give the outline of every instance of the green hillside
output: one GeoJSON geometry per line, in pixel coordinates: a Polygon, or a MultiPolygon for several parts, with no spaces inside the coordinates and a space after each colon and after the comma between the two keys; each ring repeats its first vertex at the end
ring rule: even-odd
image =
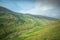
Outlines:
{"type": "Polygon", "coordinates": [[[54,18],[42,16],[38,15],[40,16],[27,14],[18,13],[11,11],[3,7],[0,7],[0,40],[60,40],[59,36],[60,38],[60,30],[59,32],[60,28],[59,30],[60,26],[59,23],[60,25],[60,21],[57,21],[59,20],[54,18]],[[56,21],[58,22],[55,22],[56,21]]]}
{"type": "Polygon", "coordinates": [[[48,26],[43,29],[38,31],[37,30],[34,34],[33,32],[32,35],[28,34],[27,36],[27,34],[23,36],[21,36],[25,38],[25,40],[60,40],[60,21],[57,22],[53,23],[49,25],[46,25],[48,26]]]}

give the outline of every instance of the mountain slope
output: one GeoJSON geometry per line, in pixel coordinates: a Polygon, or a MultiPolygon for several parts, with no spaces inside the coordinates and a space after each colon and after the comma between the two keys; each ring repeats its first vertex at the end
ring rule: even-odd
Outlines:
{"type": "MultiPolygon", "coordinates": [[[[25,21],[22,19],[18,17],[20,16],[15,15],[15,12],[13,12],[5,8],[1,7],[0,8],[0,39],[2,39],[6,37],[8,35],[12,33],[16,32],[16,30],[17,26],[18,26],[24,23],[25,21]],[[16,28],[15,29],[15,27],[16,27],[16,28]]],[[[22,15],[21,13],[20,15],[22,15]]]]}
{"type": "Polygon", "coordinates": [[[42,30],[35,32],[37,33],[32,33],[32,35],[25,36],[27,35],[23,36],[25,37],[25,40],[60,40],[60,21],[58,21],[49,25],[47,25],[47,27],[42,30]]]}
{"type": "MultiPolygon", "coordinates": [[[[28,14],[16,13],[16,12],[11,11],[8,9],[3,7],[0,7],[0,40],[33,40],[34,39],[35,40],[35,37],[40,37],[38,35],[41,35],[41,34],[39,34],[41,30],[41,33],[43,33],[43,30],[46,30],[46,27],[48,29],[50,28],[50,24],[53,23],[55,25],[55,23],[52,22],[58,21],[58,19],[55,19],[55,18],[54,19],[49,17],[45,17],[45,16],[37,16],[37,15],[27,15],[28,14]],[[32,36],[33,34],[34,36],[32,36]],[[49,28],[48,28],[49,27],[49,28]],[[37,34],[38,34],[38,35],[37,34]]],[[[36,39],[41,40],[39,38],[36,38],[36,39]]],[[[51,25],[51,27],[53,27],[53,25],[51,25]]],[[[43,37],[42,40],[43,40],[43,37]]],[[[45,34],[45,32],[44,33],[45,34]]],[[[43,36],[43,34],[42,35],[43,36]]],[[[54,28],[55,28],[55,27],[54,28]]],[[[51,29],[50,29],[51,30],[51,29]]],[[[48,31],[49,31],[49,30],[48,31]]]]}

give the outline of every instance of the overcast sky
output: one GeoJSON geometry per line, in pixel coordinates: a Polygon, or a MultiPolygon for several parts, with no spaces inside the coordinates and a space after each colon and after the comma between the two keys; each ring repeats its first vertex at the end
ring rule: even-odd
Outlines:
{"type": "Polygon", "coordinates": [[[60,18],[60,0],[0,0],[0,6],[6,7],[7,8],[13,11],[21,13],[28,13],[36,15],[41,15],[53,17],[58,18],[60,19],[59,16],[60,18]]]}

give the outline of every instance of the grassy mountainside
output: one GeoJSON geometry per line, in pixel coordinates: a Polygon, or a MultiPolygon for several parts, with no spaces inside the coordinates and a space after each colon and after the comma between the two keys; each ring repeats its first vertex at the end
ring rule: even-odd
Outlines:
{"type": "Polygon", "coordinates": [[[60,36],[59,33],[60,33],[59,29],[60,25],[59,26],[60,22],[56,22],[56,23],[54,22],[59,20],[58,19],[54,19],[49,17],[39,16],[34,15],[30,15],[19,13],[14,12],[7,9],[3,7],[0,7],[0,40],[55,40],[53,39],[58,40],[60,36]],[[56,29],[56,30],[55,31],[55,29],[56,29]],[[54,34],[53,35],[53,33],[54,33],[54,34]]]}
{"type": "Polygon", "coordinates": [[[60,21],[58,21],[49,25],[47,25],[44,29],[37,31],[35,33],[32,33],[32,35],[29,34],[28,35],[27,34],[22,37],[25,37],[25,40],[60,40],[60,21]],[[27,36],[26,36],[27,35],[27,36]]]}

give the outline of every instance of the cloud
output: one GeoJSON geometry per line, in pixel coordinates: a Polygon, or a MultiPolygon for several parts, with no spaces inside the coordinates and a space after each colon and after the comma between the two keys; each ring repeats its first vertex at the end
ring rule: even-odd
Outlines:
{"type": "Polygon", "coordinates": [[[24,13],[28,13],[36,15],[44,15],[45,13],[43,12],[47,12],[45,11],[50,10],[54,8],[52,6],[44,5],[45,6],[41,5],[41,3],[36,2],[35,5],[35,7],[31,9],[27,10],[21,10],[20,12],[24,13]]]}
{"type": "Polygon", "coordinates": [[[46,0],[49,5],[51,4],[53,6],[60,6],[60,0],[46,0]]]}
{"type": "MultiPolygon", "coordinates": [[[[31,9],[27,10],[21,10],[20,12],[24,13],[28,13],[36,15],[40,15],[52,17],[57,18],[59,18],[60,14],[58,9],[60,9],[58,7],[50,3],[48,4],[43,4],[42,0],[40,3],[40,1],[36,1],[35,3],[35,7],[31,9]]],[[[48,0],[48,2],[49,2],[49,1],[48,0]]]]}
{"type": "Polygon", "coordinates": [[[60,0],[36,0],[37,2],[41,2],[43,4],[49,5],[57,7],[60,7],[60,0]]]}

